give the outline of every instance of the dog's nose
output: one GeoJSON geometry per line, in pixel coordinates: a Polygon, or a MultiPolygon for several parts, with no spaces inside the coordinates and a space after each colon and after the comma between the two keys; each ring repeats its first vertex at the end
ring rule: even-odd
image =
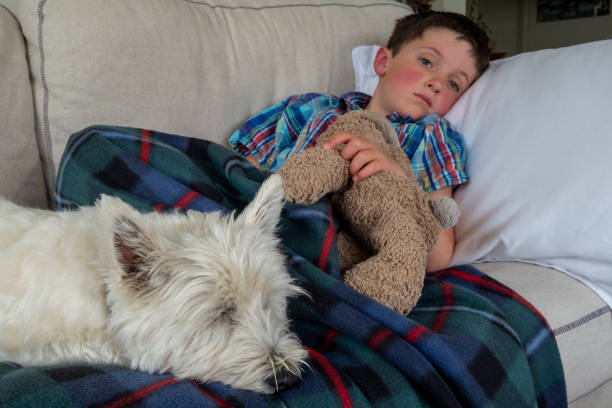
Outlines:
{"type": "Polygon", "coordinates": [[[276,376],[271,376],[266,379],[266,383],[276,390],[281,390],[289,387],[295,384],[299,377],[295,374],[285,369],[280,369],[276,374],[276,376]]]}

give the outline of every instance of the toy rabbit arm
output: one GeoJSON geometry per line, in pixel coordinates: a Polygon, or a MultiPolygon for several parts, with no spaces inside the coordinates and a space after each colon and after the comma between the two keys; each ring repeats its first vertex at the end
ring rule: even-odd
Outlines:
{"type": "Polygon", "coordinates": [[[282,177],[286,200],[297,203],[306,204],[312,204],[328,193],[341,190],[345,187],[349,180],[349,163],[340,156],[339,152],[334,149],[326,150],[319,147],[311,147],[298,155],[290,157],[285,164],[278,172],[282,177]]]}

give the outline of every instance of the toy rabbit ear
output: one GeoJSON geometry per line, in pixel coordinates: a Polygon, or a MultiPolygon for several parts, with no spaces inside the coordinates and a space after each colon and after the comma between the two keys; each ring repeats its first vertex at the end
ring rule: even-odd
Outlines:
{"type": "Polygon", "coordinates": [[[282,180],[280,175],[274,174],[266,179],[262,184],[259,190],[253,200],[244,210],[239,217],[240,222],[244,223],[244,225],[259,225],[267,232],[273,234],[280,219],[281,212],[283,207],[283,198],[284,194],[282,180]]]}

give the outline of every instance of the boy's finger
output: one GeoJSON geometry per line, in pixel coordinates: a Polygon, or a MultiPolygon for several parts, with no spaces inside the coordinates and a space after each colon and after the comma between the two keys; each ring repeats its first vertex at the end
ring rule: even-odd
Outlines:
{"type": "Polygon", "coordinates": [[[353,139],[343,147],[340,153],[342,157],[346,160],[353,160],[357,155],[364,154],[371,158],[372,161],[376,155],[378,151],[366,142],[366,143],[359,139],[353,139]]]}
{"type": "Polygon", "coordinates": [[[381,169],[377,161],[374,161],[370,162],[364,167],[356,174],[352,178],[354,182],[358,182],[363,180],[375,174],[381,170],[381,169]]]}
{"type": "Polygon", "coordinates": [[[353,134],[346,132],[340,132],[331,136],[322,146],[325,149],[330,149],[334,148],[338,145],[347,143],[358,137],[353,134]]]}
{"type": "Polygon", "coordinates": [[[347,160],[351,161],[354,157],[357,154],[362,150],[359,145],[355,140],[351,140],[346,144],[345,145],[340,151],[341,156],[346,160],[347,160]]]}
{"type": "Polygon", "coordinates": [[[365,166],[372,161],[376,160],[376,155],[374,151],[368,150],[361,150],[356,153],[350,160],[349,169],[350,174],[355,175],[365,166]]]}
{"type": "Polygon", "coordinates": [[[342,157],[346,160],[352,160],[354,156],[362,152],[368,151],[371,155],[375,155],[379,150],[377,147],[368,141],[362,138],[352,138],[342,149],[341,152],[342,157]]]}

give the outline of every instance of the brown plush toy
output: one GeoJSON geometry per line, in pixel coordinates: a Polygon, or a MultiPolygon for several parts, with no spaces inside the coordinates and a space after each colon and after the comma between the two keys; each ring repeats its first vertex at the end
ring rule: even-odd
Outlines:
{"type": "Polygon", "coordinates": [[[442,228],[449,228],[456,223],[459,213],[456,203],[450,198],[431,200],[415,180],[410,161],[399,145],[396,133],[387,119],[381,115],[367,110],[357,110],[341,116],[320,135],[315,146],[289,158],[279,172],[282,177],[286,200],[304,204],[314,203],[327,193],[332,193],[332,204],[340,212],[348,230],[337,235],[340,267],[345,284],[401,313],[407,313],[413,308],[421,294],[425,274],[426,258],[437,242],[442,228]],[[386,172],[379,172],[357,183],[353,183],[349,171],[349,162],[341,157],[338,150],[342,148],[325,150],[320,146],[331,136],[341,131],[346,131],[370,140],[400,165],[409,177],[402,177],[386,172]]]}

